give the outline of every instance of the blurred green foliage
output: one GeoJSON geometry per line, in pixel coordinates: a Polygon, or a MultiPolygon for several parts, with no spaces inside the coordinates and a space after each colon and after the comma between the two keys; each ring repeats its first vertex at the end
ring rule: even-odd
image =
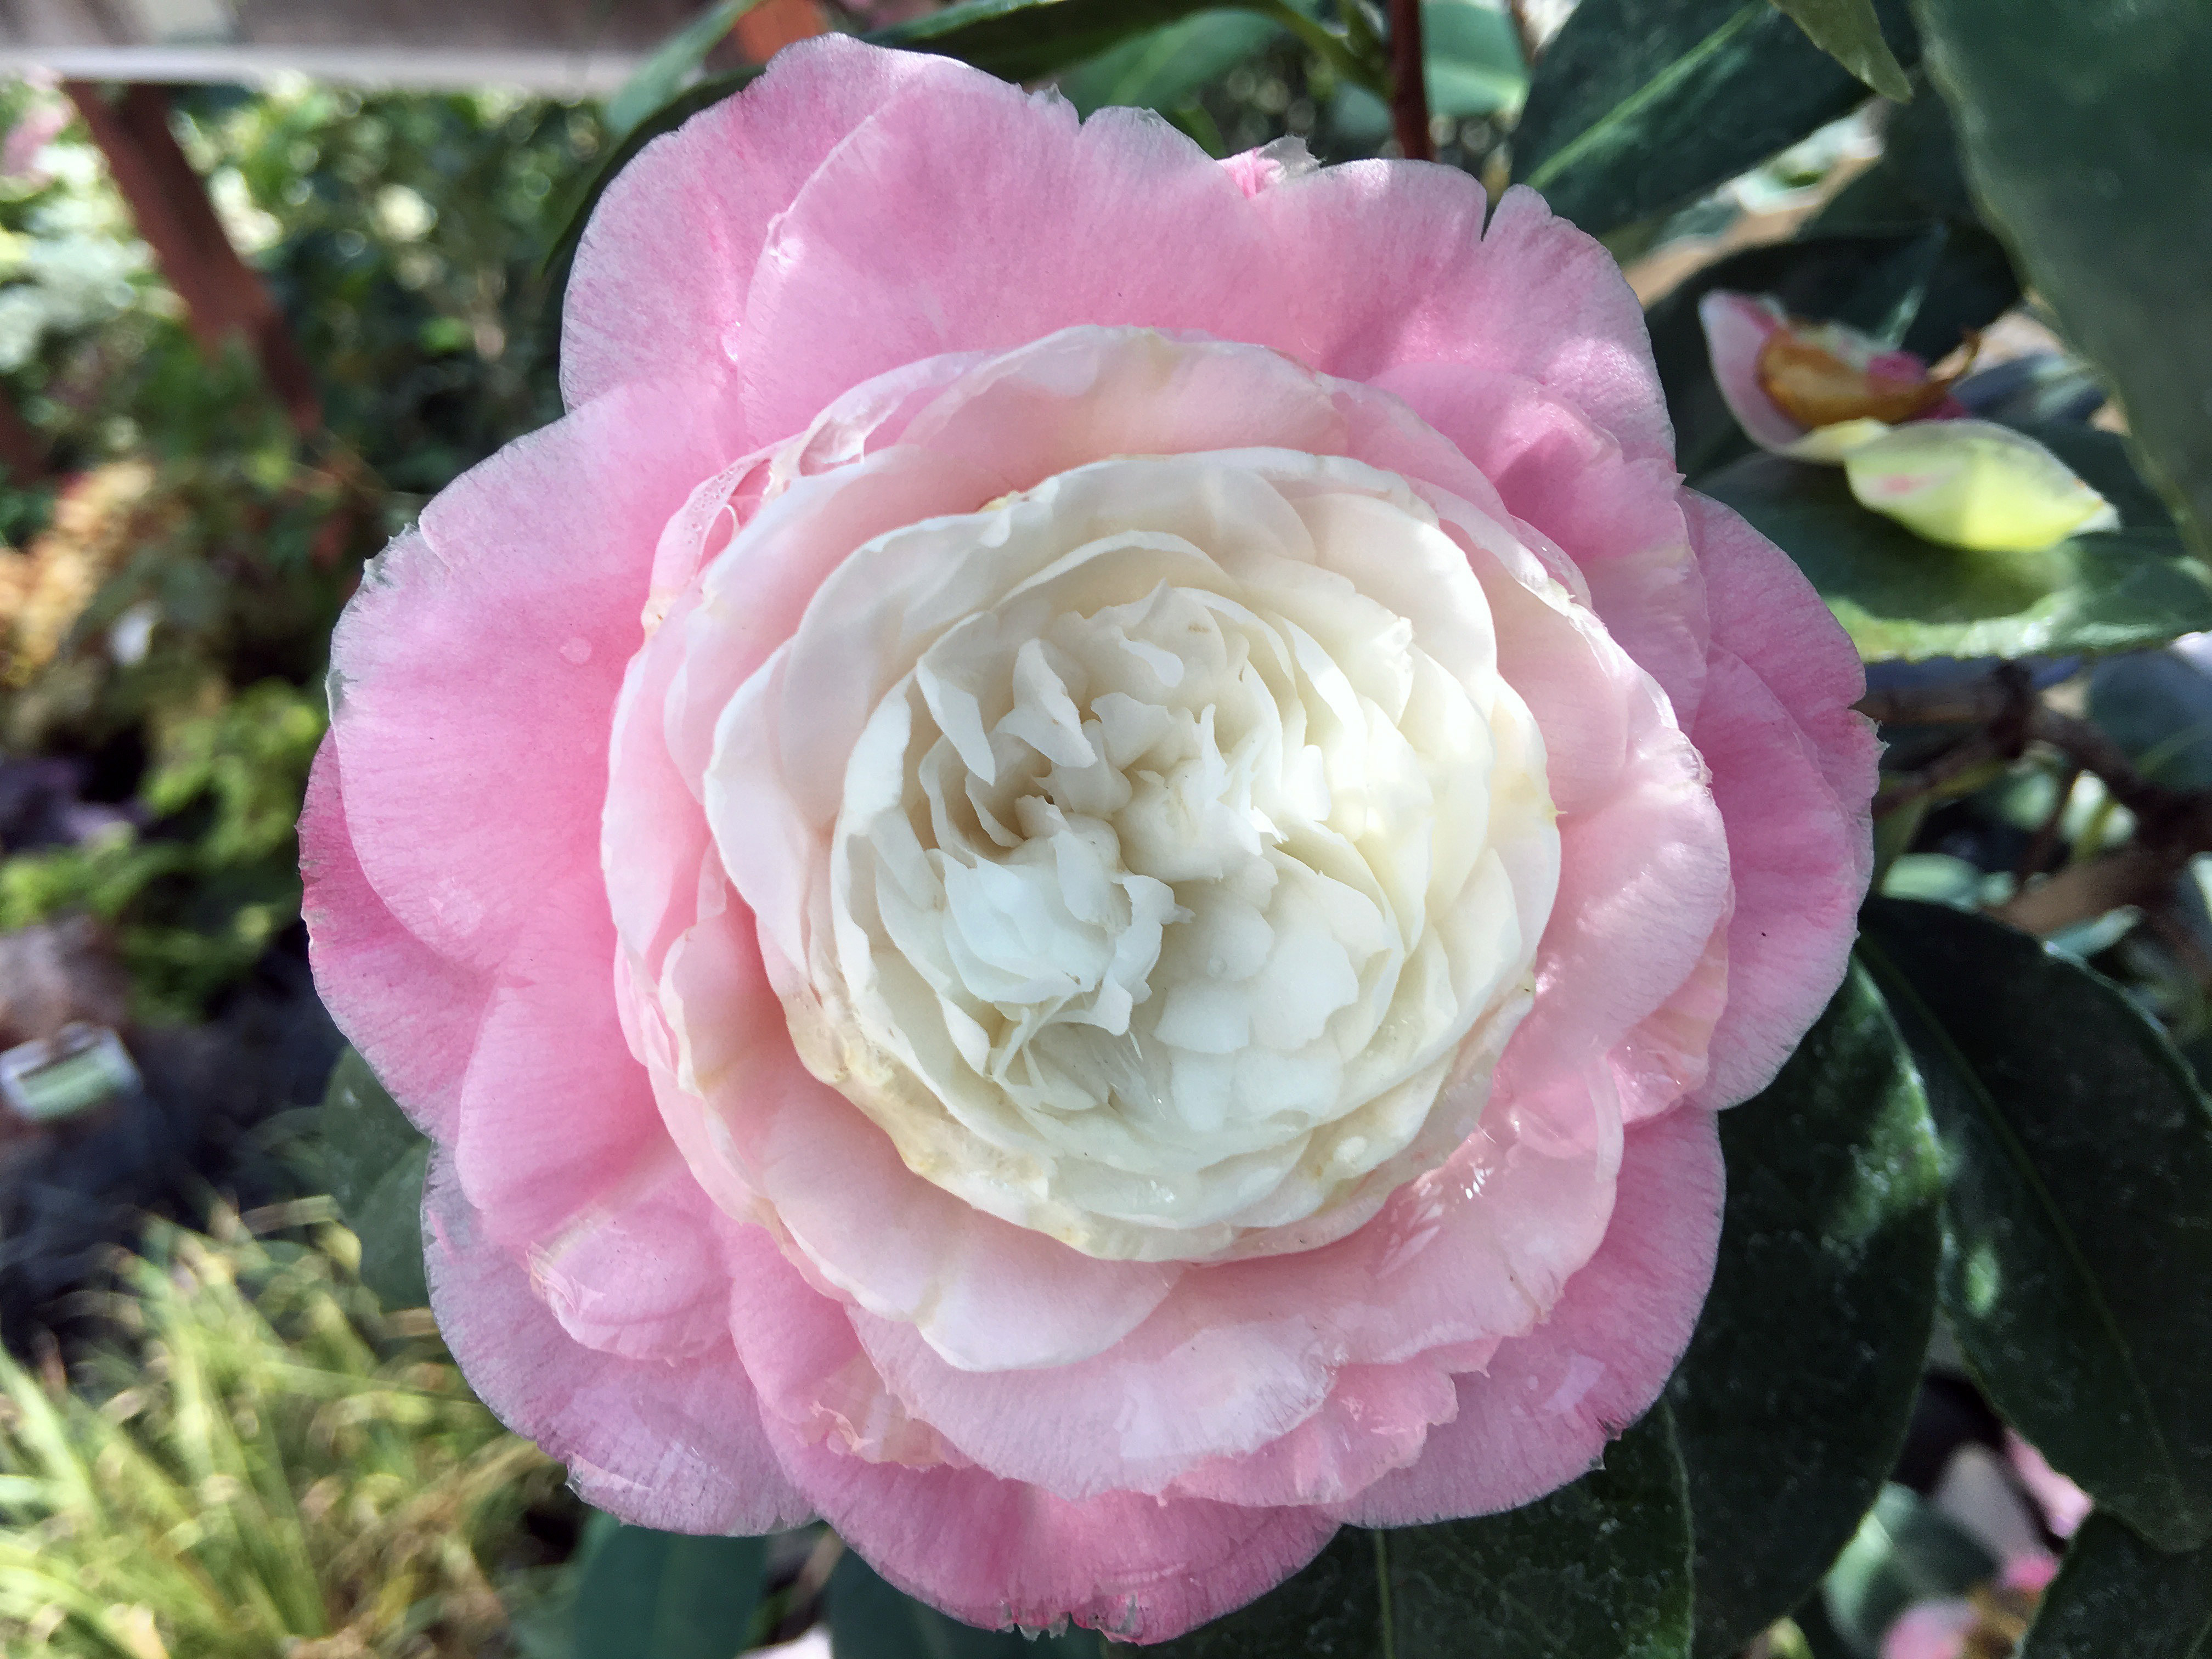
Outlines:
{"type": "Polygon", "coordinates": [[[0,489],[0,749],[9,758],[68,755],[82,763],[85,799],[121,806],[127,820],[77,844],[0,848],[0,929],[79,909],[108,922],[146,1019],[197,1018],[297,919],[299,890],[292,826],[325,718],[319,684],[330,630],[367,557],[449,479],[513,437],[558,416],[556,299],[538,268],[569,187],[604,143],[597,111],[494,90],[465,94],[373,94],[295,81],[257,91],[202,87],[177,92],[172,125],[232,238],[270,283],[317,378],[326,426],[306,437],[294,430],[240,347],[212,362],[196,346],[81,128],[62,120],[55,94],[18,85],[0,91],[0,121],[58,130],[0,184],[0,386],[49,449],[53,476],[0,489]]]}
{"type": "Polygon", "coordinates": [[[318,1200],[267,1219],[308,1226],[310,1243],[257,1238],[233,1216],[219,1213],[208,1236],[164,1227],[122,1268],[121,1291],[103,1300],[126,1334],[82,1364],[74,1390],[0,1352],[0,1651],[99,1659],[454,1659],[504,1652],[507,1617],[498,1587],[543,1565],[521,1542],[524,1509],[551,1491],[558,1471],[535,1447],[505,1431],[470,1393],[422,1313],[385,1315],[354,1277],[359,1247],[318,1200]]]}

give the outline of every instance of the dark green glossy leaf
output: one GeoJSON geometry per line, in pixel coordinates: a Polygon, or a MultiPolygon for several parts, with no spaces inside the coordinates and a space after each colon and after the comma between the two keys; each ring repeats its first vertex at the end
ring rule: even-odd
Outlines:
{"type": "MultiPolygon", "coordinates": [[[[1758,164],[1850,109],[1867,96],[1866,88],[1767,0],[1583,0],[1540,59],[1514,143],[1516,175],[1546,193],[1556,211],[1599,234],[1680,204],[1758,164]]],[[[1878,0],[1877,10],[1899,58],[1909,63],[1917,53],[1902,0],[1878,0]]]]}
{"type": "Polygon", "coordinates": [[[2212,676],[2176,652],[2148,652],[2121,656],[2098,665],[2091,681],[2088,702],[2089,717],[2124,750],[2147,777],[2174,788],[2212,788],[2212,676]]]}
{"type": "Polygon", "coordinates": [[[1725,1659],[1808,1595],[1857,1527],[1893,1466],[1912,1411],[1933,1315],[1940,1245],[1940,1167],[1920,1082],[1881,999],[1862,970],[1855,969],[1773,1084],[1758,1097],[1722,1115],[1721,1135],[1729,1172],[1727,1205],[1716,1278],[1694,1338],[1667,1392],[1686,1473],[1696,1536],[1697,1652],[1709,1659],[1725,1659]]]}
{"type": "Polygon", "coordinates": [[[1009,81],[1036,81],[1069,70],[1134,37],[1207,9],[1207,0],[967,0],[907,22],[875,32],[865,37],[876,44],[953,57],[1009,81]]]}
{"type": "Polygon", "coordinates": [[[1255,1656],[1297,1655],[1304,1659],[1460,1659],[1473,1650],[1493,1659],[1687,1659],[1691,1632],[1690,1524],[1682,1469],[1663,1407],[1607,1449],[1604,1466],[1556,1494],[1516,1510],[1481,1519],[1376,1532],[1346,1528],[1310,1567],[1256,1603],[1156,1650],[1165,1659],[1254,1659],[1255,1656]]]}
{"type": "Polygon", "coordinates": [[[2067,1547],[2061,1572],[2045,1593],[2021,1650],[2021,1659],[2200,1659],[2212,1650],[2212,1547],[2171,1555],[2151,1548],[2123,1525],[2103,1515],[2092,1515],[2067,1547]]]}
{"type": "Polygon", "coordinates": [[[1282,26],[1270,19],[1243,11],[1209,10],[1137,36],[1067,72],[1058,82],[1060,89],[1085,117],[1106,106],[1128,106],[1171,111],[1191,99],[1204,87],[1279,37],[1282,26]]]}
{"type": "Polygon", "coordinates": [[[604,114],[610,137],[617,142],[675,98],[687,80],[699,70],[707,55],[726,37],[740,18],[761,0],[719,0],[667,39],[605,104],[604,114]]]}
{"type": "Polygon", "coordinates": [[[2185,552],[2170,525],[2081,535],[2030,553],[1979,553],[1937,546],[1856,502],[1840,471],[1761,454],[1747,458],[1698,480],[1698,488],[1732,507],[1792,556],[1869,661],[2121,651],[2162,643],[2185,633],[2212,627],[2212,574],[2185,552]]]}
{"type": "Polygon", "coordinates": [[[767,1548],[763,1539],[690,1536],[599,1521],[577,1588],[574,1614],[574,1659],[732,1659],[746,1644],[760,1596],[767,1548]]]}
{"type": "Polygon", "coordinates": [[[1775,4],[1800,25],[1808,38],[1871,88],[1900,102],[1911,100],[1913,88],[1886,40],[1871,0],[1772,0],[1775,4]]]}
{"type": "Polygon", "coordinates": [[[1746,251],[1707,266],[1654,304],[1648,317],[1656,358],[1677,434],[1678,464],[1693,481],[1753,450],[1715,385],[1697,305],[1716,289],[1775,295],[1793,314],[1875,331],[1903,324],[1898,343],[1933,362],[1957,347],[1966,331],[1986,326],[2015,302],[2021,291],[2002,249],[1987,233],[1971,224],[1925,221],[1867,234],[1826,234],[1746,251]]]}
{"type": "Polygon", "coordinates": [[[1984,1546],[1907,1487],[1892,1485],[1883,1487],[1823,1583],[1820,1603],[1829,1626],[1847,1648],[1865,1659],[1875,1659],[1884,1632],[1900,1613],[1915,1602],[1954,1597],[1996,1576],[2001,1565],[1984,1546]]]}
{"type": "Polygon", "coordinates": [[[1425,0],[1421,9],[1427,94],[1431,114],[1460,118],[1483,117],[1521,106],[1529,82],[1515,27],[1502,10],[1469,0],[1425,0]]]}
{"type": "Polygon", "coordinates": [[[2194,547],[2212,554],[2212,128],[2203,101],[2212,78],[2212,24],[2202,0],[2134,0],[2124,5],[2072,0],[1914,0],[1928,39],[1930,76],[1956,113],[1972,179],[1992,222],[2014,245],[2024,275],[2054,311],[2067,337],[2112,378],[2150,475],[2178,505],[2194,547]]]}
{"type": "Polygon", "coordinates": [[[1825,233],[1914,230],[1930,222],[1979,222],[1979,213],[1968,189],[1950,111],[1940,98],[1928,95],[1893,112],[1884,127],[1881,159],[1845,185],[1814,218],[1812,225],[1825,233]]]}
{"type": "Polygon", "coordinates": [[[319,1115],[325,1175],[332,1197],[362,1245],[360,1278],[389,1307],[419,1307],[428,1302],[422,1249],[421,1202],[429,1141],[410,1122],[357,1052],[349,1047],[333,1069],[319,1115]]]}
{"type": "Polygon", "coordinates": [[[824,1618],[830,1631],[833,1659],[1098,1659],[1106,1649],[1096,1632],[1076,1628],[1031,1638],[1015,1632],[987,1632],[967,1626],[903,1595],[878,1576],[849,1548],[839,1559],[827,1586],[824,1618]]]}
{"type": "Polygon", "coordinates": [[[2212,1110],[2172,1043],[2118,988],[2028,937],[1974,913],[1883,899],[1867,907],[1863,950],[1919,1063],[1944,1153],[1947,1182],[1943,1307],[1962,1351],[1990,1401],[2057,1468],[2162,1548],[2193,1548],[2212,1536],[2212,1391],[2205,1388],[2205,1356],[2212,1352],[2212,1110]]]}

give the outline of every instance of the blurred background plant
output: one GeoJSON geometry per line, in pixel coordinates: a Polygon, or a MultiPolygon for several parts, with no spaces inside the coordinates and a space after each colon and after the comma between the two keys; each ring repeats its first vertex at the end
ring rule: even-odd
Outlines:
{"type": "Polygon", "coordinates": [[[551,1554],[525,1522],[557,1492],[558,1471],[535,1447],[506,1432],[471,1395],[423,1311],[384,1312],[354,1276],[359,1243],[312,1200],[253,1218],[266,1237],[219,1207],[207,1233],[159,1227],[96,1302],[115,1333],[82,1359],[71,1388],[52,1349],[34,1366],[0,1352],[0,1650],[121,1659],[424,1659],[507,1652],[502,1586],[524,1583],[551,1554]]]}

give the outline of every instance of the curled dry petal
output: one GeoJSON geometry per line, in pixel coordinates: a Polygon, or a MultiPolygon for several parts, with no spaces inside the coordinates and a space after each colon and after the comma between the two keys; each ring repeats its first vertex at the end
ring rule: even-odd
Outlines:
{"type": "Polygon", "coordinates": [[[1789,562],[1729,513],[1681,490],[1636,302],[1605,252],[1518,191],[1492,210],[1469,178],[1393,162],[1319,169],[1290,149],[1215,164],[1160,121],[1121,110],[1090,120],[961,67],[827,37],[789,50],[752,88],[650,144],[605,196],[580,251],[563,326],[568,416],[461,478],[375,566],[334,641],[333,721],[302,829],[316,971],[339,1022],[440,1146],[428,1218],[436,1311],[494,1409],[564,1457],[592,1500],[651,1525],[745,1530],[823,1514],[893,1582],[972,1621],[1168,1638],[1260,1593],[1315,1554],[1339,1523],[1396,1524],[1510,1506],[1569,1480],[1651,1401],[1688,1337],[1713,1261],[1721,1178],[1711,1115],[1769,1079],[1838,982],[1866,873],[1872,752],[1850,648],[1789,562]]]}

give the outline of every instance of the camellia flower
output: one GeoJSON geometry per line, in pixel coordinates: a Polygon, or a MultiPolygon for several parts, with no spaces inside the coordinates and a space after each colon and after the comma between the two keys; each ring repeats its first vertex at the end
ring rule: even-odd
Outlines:
{"type": "Polygon", "coordinates": [[[1917,356],[1892,349],[1842,323],[1797,323],[1771,299],[1717,290],[1701,299],[1699,309],[1717,386],[1747,434],[1761,447],[1792,459],[1843,466],[1855,499],[1936,544],[1980,551],[2027,551],[2045,548],[2070,534],[2118,527],[2118,512],[2045,446],[2013,428],[1968,417],[1949,394],[1954,378],[1936,375],[1917,356]]]}
{"type": "Polygon", "coordinates": [[[443,1333],[484,1400],[560,1458],[590,1502],[657,1528],[756,1532],[823,1516],[893,1583],[979,1625],[1085,1624],[1158,1640],[1252,1598],[1310,1559],[1340,1523],[1388,1526],[1506,1509],[1571,1480],[1653,1400],[1686,1340],[1712,1270],[1722,1179],[1712,1112],[1762,1086],[1838,983],[1869,866],[1873,752],[1853,652],[1790,562],[1728,512],[1680,489],[1640,313],[1609,256],[1523,190],[1496,207],[1456,171],[1385,161],[1315,171],[1294,145],[1218,164],[1149,113],[1073,112],[953,64],[823,37],[641,153],[599,205],[576,260],[562,342],[567,416],[464,476],[369,570],[333,641],[332,720],[302,826],[317,975],[337,1020],[437,1145],[425,1200],[428,1270],[443,1333]]]}

